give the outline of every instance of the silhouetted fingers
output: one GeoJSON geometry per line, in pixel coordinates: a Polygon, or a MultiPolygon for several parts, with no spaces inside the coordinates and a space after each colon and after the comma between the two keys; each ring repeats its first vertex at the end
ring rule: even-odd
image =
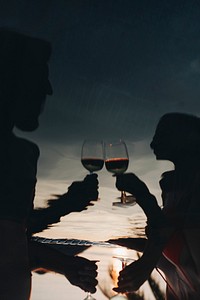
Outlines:
{"type": "Polygon", "coordinates": [[[97,177],[98,179],[98,175],[96,174],[90,174],[92,175],[88,175],[84,178],[83,182],[87,185],[90,186],[94,186],[98,187],[99,183],[97,177]]]}
{"type": "Polygon", "coordinates": [[[145,183],[138,178],[135,174],[131,173],[124,173],[126,174],[121,174],[116,176],[116,185],[117,189],[126,191],[135,196],[136,198],[139,197],[144,194],[148,194],[149,192],[149,191],[145,183]]]}
{"type": "Polygon", "coordinates": [[[97,270],[98,266],[97,267],[96,263],[91,263],[93,264],[87,263],[89,264],[85,266],[83,271],[87,271],[85,272],[90,271],[96,272],[95,271],[97,270]]]}
{"type": "Polygon", "coordinates": [[[138,280],[138,278],[133,277],[135,276],[126,276],[126,278],[121,277],[118,282],[118,287],[113,288],[114,291],[121,293],[130,293],[138,290],[143,283],[143,281],[138,280]]]}
{"type": "Polygon", "coordinates": [[[96,292],[96,284],[95,286],[93,285],[89,282],[83,282],[80,284],[80,288],[87,292],[94,293],[96,292]]]}
{"type": "Polygon", "coordinates": [[[98,190],[99,184],[97,178],[98,178],[97,174],[90,174],[92,175],[88,175],[84,178],[83,183],[85,197],[89,200],[87,201],[94,201],[98,199],[98,190]]]}
{"type": "Polygon", "coordinates": [[[92,278],[96,278],[97,276],[97,271],[95,270],[88,270],[84,269],[86,270],[80,270],[79,273],[80,276],[83,276],[92,278]]]}
{"type": "Polygon", "coordinates": [[[92,286],[96,286],[98,283],[97,279],[89,276],[80,276],[80,281],[83,282],[88,283],[92,286]]]}

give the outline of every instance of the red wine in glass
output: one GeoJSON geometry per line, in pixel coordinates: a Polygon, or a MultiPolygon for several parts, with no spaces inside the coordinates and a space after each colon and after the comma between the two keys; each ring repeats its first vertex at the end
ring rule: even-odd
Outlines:
{"type": "Polygon", "coordinates": [[[82,158],[81,160],[82,164],[90,173],[98,171],[102,169],[104,164],[104,160],[99,158],[82,158]]]}
{"type": "Polygon", "coordinates": [[[108,159],[105,161],[106,169],[110,172],[114,174],[119,174],[123,173],[127,170],[129,162],[129,159],[127,158],[110,158],[112,159],[108,159]]]}
{"type": "Polygon", "coordinates": [[[101,141],[89,140],[85,140],[83,143],[81,153],[81,162],[85,169],[86,169],[91,173],[96,172],[102,169],[104,164],[104,151],[103,142],[101,141]]]}
{"type": "MultiPolygon", "coordinates": [[[[111,172],[113,174],[118,175],[123,173],[128,169],[129,161],[128,150],[125,142],[121,140],[116,142],[107,144],[105,146],[105,164],[107,171],[111,172]]],[[[121,191],[121,202],[113,202],[113,205],[118,206],[124,206],[127,204],[132,205],[135,203],[135,199],[131,196],[126,196],[126,195],[125,191],[121,191]]]]}

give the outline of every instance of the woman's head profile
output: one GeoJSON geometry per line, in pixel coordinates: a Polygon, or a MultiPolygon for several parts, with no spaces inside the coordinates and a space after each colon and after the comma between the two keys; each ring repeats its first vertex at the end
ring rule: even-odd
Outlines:
{"type": "Polygon", "coordinates": [[[156,156],[157,160],[169,160],[175,163],[183,158],[190,158],[195,157],[200,155],[200,118],[196,116],[190,114],[182,113],[175,113],[168,113],[162,116],[158,123],[153,139],[150,145],[156,156]]]}

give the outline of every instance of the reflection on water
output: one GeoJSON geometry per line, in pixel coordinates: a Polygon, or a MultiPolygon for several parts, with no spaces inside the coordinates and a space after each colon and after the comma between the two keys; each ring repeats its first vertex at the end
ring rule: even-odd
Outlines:
{"type": "Polygon", "coordinates": [[[39,236],[43,236],[53,238],[71,238],[83,240],[98,241],[104,241],[108,240],[112,238],[123,237],[139,237],[144,236],[144,228],[146,225],[146,218],[141,210],[138,205],[123,208],[119,207],[112,207],[112,199],[115,199],[117,192],[111,190],[108,194],[104,189],[101,193],[101,199],[95,205],[88,208],[88,210],[80,212],[70,214],[62,218],[60,223],[52,226],[50,230],[43,231],[39,236]],[[107,198],[109,193],[109,202],[107,198]]]}
{"type": "MultiPolygon", "coordinates": [[[[118,191],[112,190],[104,189],[101,190],[100,196],[101,200],[96,203],[87,210],[80,213],[73,213],[62,218],[60,223],[52,226],[50,230],[46,230],[36,236],[54,239],[62,239],[72,243],[71,248],[67,246],[61,246],[60,251],[71,254],[73,254],[73,245],[78,244],[81,248],[78,255],[94,260],[101,260],[98,264],[98,280],[99,284],[97,293],[95,295],[96,300],[104,300],[116,294],[112,289],[117,283],[117,278],[119,270],[119,266],[117,267],[113,260],[113,256],[122,255],[136,259],[138,258],[136,252],[119,246],[113,245],[109,246],[104,242],[110,239],[122,237],[143,237],[146,224],[146,219],[144,215],[137,205],[131,207],[125,208],[112,207],[112,202],[118,195],[118,191]]],[[[64,279],[63,290],[59,287],[59,300],[63,299],[68,299],[72,300],[83,299],[85,295],[83,291],[73,286],[70,286],[64,279]],[[68,286],[67,291],[66,297],[66,286],[68,286]]],[[[38,297],[38,284],[39,280],[38,275],[33,275],[33,287],[32,300],[52,300],[57,299],[58,291],[51,291],[51,293],[42,295],[42,292],[38,297]]],[[[154,298],[147,282],[141,289],[147,295],[149,300],[154,298]]],[[[41,276],[47,276],[46,291],[49,290],[50,284],[54,285],[58,277],[56,276],[50,280],[47,274],[41,276]]],[[[45,291],[44,278],[42,289],[45,291]]],[[[59,276],[59,280],[63,280],[59,276]]]]}

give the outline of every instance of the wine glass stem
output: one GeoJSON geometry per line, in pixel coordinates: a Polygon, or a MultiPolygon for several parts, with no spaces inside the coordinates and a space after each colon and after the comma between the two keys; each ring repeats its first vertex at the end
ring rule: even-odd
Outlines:
{"type": "Polygon", "coordinates": [[[125,191],[121,191],[121,203],[125,204],[126,202],[126,195],[125,191]]]}
{"type": "Polygon", "coordinates": [[[97,299],[93,298],[90,292],[87,292],[87,297],[83,300],[95,300],[97,299]]]}
{"type": "Polygon", "coordinates": [[[123,258],[122,261],[122,269],[123,269],[127,266],[127,262],[126,258],[123,258]]]}

